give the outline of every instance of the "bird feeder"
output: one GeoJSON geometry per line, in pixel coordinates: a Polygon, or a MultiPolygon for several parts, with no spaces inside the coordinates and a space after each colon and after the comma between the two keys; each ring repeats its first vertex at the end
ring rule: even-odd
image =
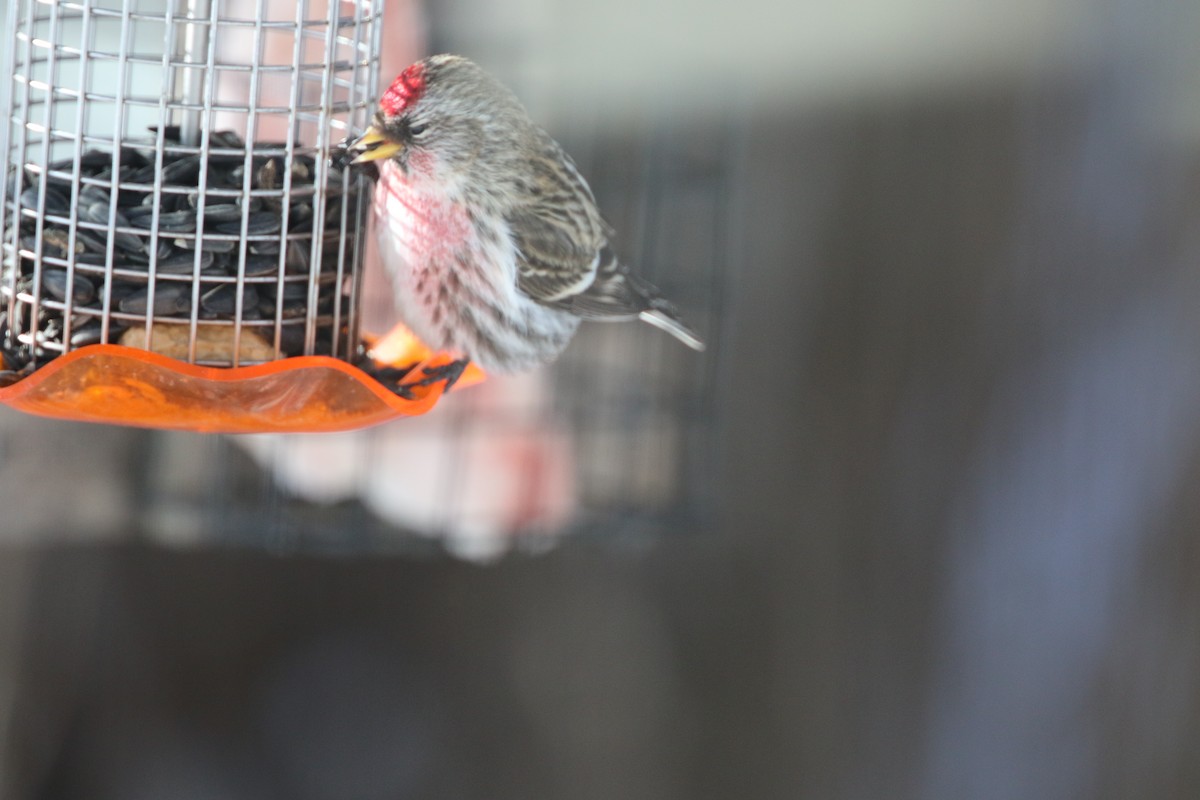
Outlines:
{"type": "Polygon", "coordinates": [[[10,90],[0,142],[7,166],[0,189],[0,290],[1,402],[31,413],[90,421],[213,431],[344,430],[430,409],[443,391],[438,383],[403,388],[388,381],[444,362],[411,340],[391,338],[387,367],[366,359],[358,308],[371,184],[342,159],[341,142],[366,126],[376,95],[382,0],[258,2],[211,0],[11,0],[6,70],[10,90]]]}

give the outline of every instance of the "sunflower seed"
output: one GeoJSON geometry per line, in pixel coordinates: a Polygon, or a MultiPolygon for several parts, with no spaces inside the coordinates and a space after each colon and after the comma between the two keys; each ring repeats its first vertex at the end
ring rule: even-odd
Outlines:
{"type": "Polygon", "coordinates": [[[218,203],[206,206],[204,215],[206,223],[223,223],[241,219],[242,213],[242,209],[237,204],[231,203],[218,203]]]}
{"type": "Polygon", "coordinates": [[[297,240],[289,240],[287,248],[286,267],[288,271],[294,274],[308,271],[310,263],[309,255],[310,251],[308,244],[297,240]]]}
{"type": "Polygon", "coordinates": [[[271,157],[264,162],[256,171],[255,176],[255,183],[257,188],[269,190],[278,188],[278,181],[280,169],[279,161],[277,157],[271,157]]]}
{"type": "MultiPolygon", "coordinates": [[[[119,210],[115,209],[106,201],[99,201],[81,206],[79,214],[80,219],[95,224],[108,226],[110,215],[116,227],[132,227],[128,218],[119,210]]],[[[140,238],[132,234],[118,231],[114,231],[112,235],[113,243],[122,250],[137,252],[143,250],[143,244],[140,238]]]]}
{"type": "MultiPolygon", "coordinates": [[[[164,140],[168,142],[179,142],[181,138],[181,126],[177,125],[168,125],[163,128],[164,140]]],[[[151,132],[157,134],[159,131],[159,127],[155,125],[147,127],[151,132]]]]}
{"type": "Polygon", "coordinates": [[[216,131],[210,135],[210,144],[214,147],[221,147],[233,149],[244,149],[245,143],[241,136],[233,131],[226,130],[224,131],[216,131]]]}
{"type": "MultiPolygon", "coordinates": [[[[281,228],[281,221],[279,216],[266,212],[250,213],[246,226],[246,235],[266,235],[279,232],[281,228]]],[[[242,230],[242,220],[219,223],[214,227],[218,232],[234,234],[240,234],[242,230]]]]}
{"type": "Polygon", "coordinates": [[[98,254],[105,254],[107,250],[106,242],[97,235],[94,231],[83,228],[76,228],[76,251],[83,250],[91,253],[98,254]]]}
{"type": "MultiPolygon", "coordinates": [[[[67,274],[65,270],[47,268],[42,271],[42,283],[47,292],[56,299],[66,301],[68,294],[68,285],[67,274]]],[[[82,304],[90,302],[95,296],[95,287],[90,280],[80,274],[75,274],[70,284],[71,288],[70,295],[73,304],[82,304]]]]}
{"type": "MultiPolygon", "coordinates": [[[[200,246],[202,250],[214,253],[226,253],[233,252],[237,246],[237,242],[231,240],[217,239],[209,237],[203,237],[200,246]]],[[[174,245],[180,248],[193,250],[197,248],[197,239],[193,238],[180,238],[174,240],[174,245]]]]}
{"type": "Polygon", "coordinates": [[[21,207],[29,209],[37,209],[40,198],[44,197],[45,203],[45,212],[52,214],[64,214],[70,212],[70,202],[65,195],[52,187],[48,186],[44,193],[39,191],[38,187],[32,186],[21,193],[20,199],[21,207]]]}
{"type": "MultiPolygon", "coordinates": [[[[202,307],[211,312],[220,315],[232,315],[236,313],[237,287],[229,284],[225,284],[208,291],[201,298],[202,307]]],[[[259,301],[257,290],[253,286],[247,285],[242,294],[244,308],[256,307],[259,301]]]]}
{"type": "Polygon", "coordinates": [[[82,208],[94,203],[107,203],[111,195],[111,188],[107,186],[104,187],[92,184],[88,184],[81,187],[78,196],[79,203],[82,208]]]}
{"type": "Polygon", "coordinates": [[[161,174],[162,182],[166,184],[181,184],[195,180],[199,173],[201,164],[200,155],[187,155],[164,165],[161,174]]]}
{"type": "Polygon", "coordinates": [[[244,274],[248,277],[258,277],[276,274],[278,269],[278,261],[277,257],[265,256],[251,256],[246,257],[244,274]]]}
{"type": "MultiPolygon", "coordinates": [[[[153,301],[153,315],[171,315],[187,311],[191,305],[191,288],[188,284],[174,283],[162,283],[156,285],[153,301]]],[[[146,314],[149,306],[149,286],[134,291],[120,300],[118,306],[121,312],[142,315],[146,314]]]]}
{"type": "MultiPolygon", "coordinates": [[[[195,267],[195,250],[185,250],[183,251],[173,251],[168,257],[157,260],[156,269],[159,273],[175,274],[189,274],[193,272],[195,267]]],[[[214,261],[214,254],[207,251],[201,251],[200,258],[200,267],[202,271],[212,266],[214,261]]]]}
{"type": "Polygon", "coordinates": [[[249,251],[256,255],[277,255],[280,251],[280,245],[279,240],[270,240],[250,242],[249,251]]]}
{"type": "MultiPolygon", "coordinates": [[[[158,231],[168,233],[192,232],[196,229],[196,217],[195,212],[188,210],[162,213],[158,217],[158,231]]],[[[135,220],[136,226],[148,228],[153,222],[153,214],[147,215],[143,214],[135,220]]]]}
{"type": "MultiPolygon", "coordinates": [[[[122,300],[137,291],[142,287],[142,283],[136,283],[120,280],[113,280],[111,286],[107,287],[107,291],[111,304],[119,309],[119,305],[122,300]]],[[[102,310],[102,302],[96,302],[88,306],[102,310]]],[[[106,288],[101,285],[100,290],[100,294],[101,300],[105,296],[106,288]]]]}
{"type": "MultiPolygon", "coordinates": [[[[72,348],[78,348],[94,344],[98,344],[102,342],[102,326],[100,322],[94,320],[90,320],[77,327],[73,328],[70,340],[70,344],[72,348]]],[[[110,337],[115,332],[110,328],[110,337]]]]}
{"type": "Polygon", "coordinates": [[[289,212],[289,230],[292,230],[309,225],[313,217],[313,212],[311,204],[307,202],[300,202],[291,204],[289,212]]]}
{"type": "MultiPolygon", "coordinates": [[[[303,300],[307,300],[309,294],[307,281],[303,281],[287,280],[283,285],[282,297],[285,301],[298,299],[303,300]]],[[[275,297],[278,291],[278,283],[268,283],[263,285],[269,296],[275,297]]]]}

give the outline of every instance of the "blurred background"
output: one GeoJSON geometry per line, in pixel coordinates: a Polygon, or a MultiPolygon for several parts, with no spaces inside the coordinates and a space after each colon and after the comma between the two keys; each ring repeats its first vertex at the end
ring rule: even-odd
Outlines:
{"type": "Polygon", "coordinates": [[[469,54],[510,84],[589,175],[626,252],[675,298],[714,346],[699,358],[646,329],[590,327],[549,373],[458,392],[429,416],[356,436],[245,440],[64,424],[0,409],[0,792],[4,798],[643,797],[877,798],[1194,797],[1200,792],[1200,549],[1192,477],[1200,477],[1200,50],[1200,5],[1119,0],[1019,0],[1003,7],[936,0],[867,0],[845,4],[724,3],[402,2],[390,2],[386,74],[427,51],[469,54]]]}

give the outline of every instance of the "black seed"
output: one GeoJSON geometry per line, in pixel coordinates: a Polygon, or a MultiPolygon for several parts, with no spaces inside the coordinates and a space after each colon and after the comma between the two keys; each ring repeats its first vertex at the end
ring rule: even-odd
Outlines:
{"type": "MultiPolygon", "coordinates": [[[[141,288],[144,284],[140,282],[135,283],[119,279],[114,279],[109,290],[112,306],[118,307],[121,300],[141,288]]],[[[103,307],[99,300],[91,304],[87,304],[87,307],[94,307],[98,309],[103,307]]],[[[105,288],[102,283],[99,288],[100,298],[103,299],[105,288]]]]}
{"type": "Polygon", "coordinates": [[[292,273],[307,272],[310,264],[310,247],[308,242],[302,242],[298,240],[289,240],[287,250],[286,267],[288,271],[292,273]]]}
{"type": "Polygon", "coordinates": [[[205,209],[205,219],[206,223],[222,223],[240,219],[242,214],[242,210],[237,204],[231,203],[215,203],[217,204],[207,205],[205,209]]]}
{"type": "MultiPolygon", "coordinates": [[[[149,185],[153,185],[158,171],[157,165],[152,162],[146,165],[132,170],[126,180],[130,183],[149,185]]],[[[164,159],[164,170],[166,165],[170,162],[164,159]]]]}
{"type": "MultiPolygon", "coordinates": [[[[266,212],[250,213],[247,223],[246,235],[266,235],[279,232],[281,228],[281,221],[278,215],[266,212]]],[[[242,229],[242,219],[234,221],[219,223],[214,227],[218,232],[234,234],[240,234],[242,229]]]]}
{"type": "MultiPolygon", "coordinates": [[[[70,201],[65,195],[52,187],[48,186],[45,192],[45,212],[52,214],[64,214],[70,212],[70,201]]],[[[36,210],[41,193],[37,186],[27,188],[21,195],[20,201],[23,208],[36,210]]]]}
{"type": "MultiPolygon", "coordinates": [[[[164,141],[178,143],[181,138],[181,127],[177,125],[169,125],[164,128],[164,141]]],[[[153,133],[157,134],[159,130],[158,126],[149,126],[149,130],[153,133]]]]}
{"type": "MultiPolygon", "coordinates": [[[[170,274],[189,274],[194,271],[195,259],[195,251],[191,250],[173,251],[164,258],[159,259],[155,267],[158,272],[170,274]]],[[[201,250],[200,261],[201,272],[212,266],[214,259],[213,253],[201,250]]]]}
{"type": "MultiPolygon", "coordinates": [[[[183,283],[156,283],[153,305],[153,315],[168,315],[180,313],[189,309],[191,301],[191,286],[183,283]]],[[[143,315],[147,313],[149,297],[149,287],[137,289],[120,300],[118,305],[121,312],[143,315]]]]}
{"type": "Polygon", "coordinates": [[[298,202],[291,205],[289,212],[289,230],[295,230],[306,225],[310,224],[313,217],[313,213],[311,205],[307,202],[298,202]]]}
{"type": "MultiPolygon", "coordinates": [[[[42,271],[42,284],[50,295],[59,300],[66,300],[68,292],[67,272],[64,270],[48,268],[42,271]]],[[[80,274],[75,274],[71,283],[71,298],[73,304],[82,304],[90,302],[95,296],[95,287],[90,280],[80,274]]]]}
{"type": "MultiPolygon", "coordinates": [[[[240,198],[232,199],[227,195],[210,194],[206,193],[206,215],[208,210],[217,205],[226,205],[240,202],[240,198]]],[[[194,209],[198,207],[200,194],[196,190],[188,193],[184,196],[186,200],[186,207],[194,209]]]]}
{"type": "MultiPolygon", "coordinates": [[[[153,237],[144,236],[139,239],[142,243],[142,248],[138,251],[129,251],[122,255],[130,261],[144,265],[149,263],[153,237]]],[[[175,249],[171,239],[164,235],[158,237],[156,254],[159,259],[165,259],[174,253],[175,249]]]]}
{"type": "MultiPolygon", "coordinates": [[[[208,252],[217,253],[226,253],[233,252],[237,246],[237,242],[230,240],[220,240],[206,237],[202,239],[201,249],[208,252]]],[[[180,239],[173,240],[176,247],[195,250],[197,246],[197,239],[180,239]]]]}
{"type": "MultiPolygon", "coordinates": [[[[213,313],[223,315],[232,315],[236,313],[237,286],[225,284],[208,291],[201,298],[201,303],[203,308],[213,313]]],[[[247,285],[243,293],[243,302],[244,308],[255,307],[259,303],[258,293],[254,287],[247,285]]]]}
{"type": "MultiPolygon", "coordinates": [[[[102,324],[98,321],[90,320],[73,329],[70,341],[71,348],[78,348],[94,344],[98,344],[102,342],[102,324]]],[[[110,338],[115,333],[110,326],[110,338]]]]}
{"type": "MultiPolygon", "coordinates": [[[[172,212],[160,213],[158,219],[158,228],[160,232],[180,233],[194,231],[196,226],[196,216],[194,211],[188,210],[181,210],[172,212]]],[[[137,221],[137,226],[148,228],[153,222],[152,215],[141,215],[137,221]]]]}
{"type": "MultiPolygon", "coordinates": [[[[306,299],[308,296],[308,283],[305,281],[289,280],[284,282],[282,294],[285,300],[292,299],[306,299]]],[[[279,289],[278,283],[271,282],[262,285],[269,297],[275,297],[279,289]]]]}
{"type": "Polygon", "coordinates": [[[227,131],[216,131],[210,135],[210,144],[214,147],[235,148],[244,149],[245,143],[241,136],[233,131],[225,130],[227,131]]]}
{"type": "Polygon", "coordinates": [[[82,228],[76,228],[76,234],[77,250],[83,250],[95,254],[105,254],[107,249],[105,241],[98,236],[94,231],[82,228]]]}
{"type": "MultiPolygon", "coordinates": [[[[187,197],[184,193],[162,192],[161,197],[160,207],[163,212],[185,211],[190,208],[187,202],[187,197]]],[[[153,200],[153,195],[150,195],[151,201],[153,200]]]]}
{"type": "Polygon", "coordinates": [[[106,198],[97,200],[85,195],[90,187],[86,187],[80,198],[81,204],[78,214],[80,220],[100,225],[108,225],[108,206],[106,198]]]}
{"type": "Polygon", "coordinates": [[[249,246],[249,251],[256,255],[277,255],[280,251],[280,244],[278,240],[272,240],[251,242],[249,246]]]}
{"type": "Polygon", "coordinates": [[[120,162],[123,166],[127,166],[134,169],[142,167],[148,163],[147,158],[137,149],[130,147],[122,147],[120,153],[120,162]]]}
{"type": "Polygon", "coordinates": [[[201,165],[200,155],[187,155],[169,163],[164,164],[162,171],[162,182],[166,184],[185,184],[195,180],[199,173],[201,165]]]}
{"type": "MultiPolygon", "coordinates": [[[[95,172],[111,166],[112,160],[112,154],[101,150],[91,149],[82,154],[80,160],[81,170],[85,172],[95,172]]],[[[51,163],[48,167],[51,171],[70,172],[74,169],[74,157],[68,157],[51,163]]]]}
{"type": "MultiPolygon", "coordinates": [[[[101,201],[83,205],[80,209],[79,216],[81,220],[101,225],[108,225],[110,212],[112,213],[114,222],[117,227],[132,227],[128,218],[119,210],[114,211],[107,201],[101,201]]],[[[116,231],[113,235],[113,243],[122,250],[136,252],[143,251],[143,244],[141,239],[133,234],[116,231]]]]}
{"type": "Polygon", "coordinates": [[[278,267],[278,261],[277,257],[265,256],[255,256],[251,255],[246,258],[244,274],[249,277],[258,277],[276,274],[278,267]]]}
{"type": "MultiPolygon", "coordinates": [[[[103,187],[92,184],[88,184],[81,187],[78,196],[82,216],[82,209],[94,203],[107,203],[111,195],[111,191],[110,187],[103,187]]],[[[108,223],[106,218],[103,223],[108,223]]]]}
{"type": "MultiPolygon", "coordinates": [[[[156,206],[152,203],[147,203],[143,202],[143,204],[125,209],[123,213],[130,220],[134,227],[146,227],[150,224],[149,220],[153,213],[156,206]]],[[[147,195],[148,198],[153,199],[151,195],[147,195]]]]}
{"type": "MultiPolygon", "coordinates": [[[[106,265],[106,256],[104,253],[88,252],[77,254],[76,259],[77,265],[97,266],[102,267],[106,265]]],[[[119,258],[113,266],[121,267],[121,263],[119,258]]]]}

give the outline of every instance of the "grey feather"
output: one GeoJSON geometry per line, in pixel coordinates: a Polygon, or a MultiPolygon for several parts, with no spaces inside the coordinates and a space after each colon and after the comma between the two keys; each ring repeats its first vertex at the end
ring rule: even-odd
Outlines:
{"type": "Polygon", "coordinates": [[[544,304],[566,310],[586,320],[615,321],[639,318],[670,333],[692,349],[703,350],[701,339],[682,322],[674,306],[662,298],[657,289],[620,262],[608,243],[610,230],[597,209],[592,192],[567,154],[543,131],[540,157],[530,164],[529,182],[520,187],[523,202],[506,216],[518,253],[518,286],[527,295],[544,304]]]}

